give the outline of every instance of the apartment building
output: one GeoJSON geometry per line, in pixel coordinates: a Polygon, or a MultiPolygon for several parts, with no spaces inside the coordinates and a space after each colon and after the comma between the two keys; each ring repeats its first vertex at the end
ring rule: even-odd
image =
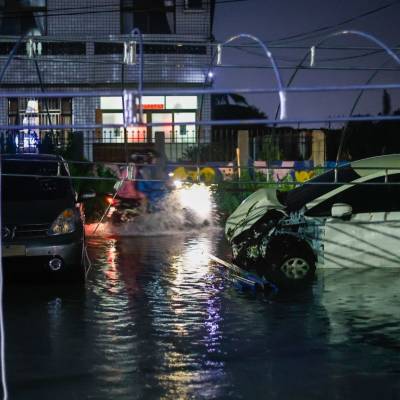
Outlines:
{"type": "MultiPolygon", "coordinates": [[[[188,147],[195,145],[197,141],[208,142],[210,135],[207,127],[199,129],[189,123],[201,119],[210,119],[210,96],[191,95],[179,96],[162,95],[162,90],[175,89],[198,89],[211,85],[207,75],[212,58],[211,40],[215,0],[68,0],[1,0],[0,5],[0,63],[4,66],[10,52],[19,38],[23,39],[1,82],[4,91],[54,91],[73,92],[91,90],[134,89],[138,87],[140,54],[137,46],[129,42],[137,42],[137,38],[130,34],[135,27],[143,33],[144,89],[154,89],[160,92],[158,96],[143,96],[143,122],[163,124],[151,127],[144,125],[127,128],[82,129],[84,156],[89,160],[112,161],[124,161],[127,152],[133,152],[138,147],[153,143],[157,132],[164,132],[167,155],[172,161],[180,159],[188,147]],[[132,59],[126,62],[126,48],[134,46],[132,59]],[[188,122],[188,125],[174,125],[179,122],[188,122]]],[[[121,97],[92,96],[88,97],[37,98],[33,95],[26,98],[0,98],[0,125],[20,125],[45,124],[50,121],[54,124],[123,124],[123,103],[121,97]]],[[[17,131],[9,129],[3,133],[3,145],[13,143],[19,152],[35,152],[45,140],[52,141],[55,147],[65,146],[75,132],[67,129],[25,129],[17,131]]]]}

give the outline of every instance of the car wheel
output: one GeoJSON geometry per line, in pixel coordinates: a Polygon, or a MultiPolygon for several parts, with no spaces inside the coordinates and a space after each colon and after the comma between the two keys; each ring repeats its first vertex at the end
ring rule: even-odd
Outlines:
{"type": "Polygon", "coordinates": [[[311,281],[315,275],[315,263],[312,257],[304,252],[293,250],[295,251],[290,251],[280,257],[280,259],[275,262],[273,266],[271,278],[278,286],[293,288],[303,286],[311,281]]]}

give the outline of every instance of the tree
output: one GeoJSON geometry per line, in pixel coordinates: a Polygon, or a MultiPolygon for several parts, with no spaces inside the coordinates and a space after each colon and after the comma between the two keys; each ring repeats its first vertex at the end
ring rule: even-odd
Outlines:
{"type": "MultiPolygon", "coordinates": [[[[213,95],[211,100],[212,104],[212,120],[237,120],[260,119],[266,119],[267,117],[265,113],[257,108],[248,104],[247,100],[241,95],[233,93],[213,95]]],[[[249,124],[238,125],[230,124],[214,126],[212,130],[212,138],[213,148],[218,151],[218,158],[222,160],[232,160],[236,158],[237,136],[238,130],[247,130],[252,138],[261,137],[260,133],[265,134],[268,129],[265,124],[260,123],[259,125],[249,124]]],[[[263,143],[258,143],[257,148],[261,147],[263,143]]]]}
{"type": "MultiPolygon", "coordinates": [[[[212,96],[212,118],[216,120],[249,119],[266,119],[267,117],[265,113],[257,108],[253,106],[248,104],[247,100],[243,96],[233,93],[227,94],[220,94],[212,96]]],[[[241,125],[240,129],[245,129],[247,128],[241,125]]]]}

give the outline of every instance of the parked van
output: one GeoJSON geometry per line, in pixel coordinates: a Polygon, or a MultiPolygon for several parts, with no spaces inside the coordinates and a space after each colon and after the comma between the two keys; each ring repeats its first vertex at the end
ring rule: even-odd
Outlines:
{"type": "Polygon", "coordinates": [[[49,274],[64,279],[83,280],[85,275],[85,265],[86,257],[85,250],[84,217],[80,204],[84,199],[93,197],[94,193],[75,194],[68,170],[68,166],[63,157],[52,155],[20,154],[18,155],[2,155],[2,183],[1,187],[2,199],[2,255],[5,266],[22,272],[44,271],[49,274]]]}

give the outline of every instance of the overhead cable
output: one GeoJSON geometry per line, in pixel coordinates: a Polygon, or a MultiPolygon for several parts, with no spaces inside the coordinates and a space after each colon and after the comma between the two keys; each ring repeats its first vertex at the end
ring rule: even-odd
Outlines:
{"type": "Polygon", "coordinates": [[[380,12],[387,9],[400,4],[400,0],[396,0],[387,4],[367,11],[334,24],[327,25],[322,27],[307,31],[279,38],[280,39],[271,40],[268,42],[275,43],[285,41],[292,41],[295,39],[300,40],[304,40],[314,38],[317,36],[308,36],[317,33],[321,33],[328,30],[332,30],[347,24],[372,15],[380,12]]]}

